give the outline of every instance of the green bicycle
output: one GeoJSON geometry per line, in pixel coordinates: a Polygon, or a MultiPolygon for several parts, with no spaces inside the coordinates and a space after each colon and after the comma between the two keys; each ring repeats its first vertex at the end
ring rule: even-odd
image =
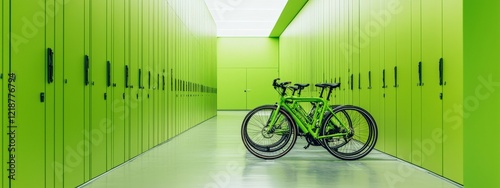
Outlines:
{"type": "MultiPolygon", "coordinates": [[[[275,105],[266,105],[258,107],[249,112],[243,121],[241,132],[243,143],[250,153],[262,159],[274,159],[282,157],[292,149],[297,139],[297,135],[312,139],[321,145],[334,156],[344,160],[355,160],[364,157],[372,150],[376,143],[377,137],[377,131],[376,124],[372,116],[366,111],[359,107],[349,105],[330,107],[328,103],[332,90],[340,86],[340,84],[317,84],[314,86],[322,88],[320,97],[298,97],[287,93],[290,89],[289,82],[278,83],[278,79],[273,80],[273,86],[281,95],[280,101],[275,105]],[[310,103],[314,105],[308,114],[304,109],[300,103],[310,103]],[[322,98],[323,92],[328,89],[329,91],[326,99],[322,98]]],[[[308,85],[298,85],[294,90],[303,90],[308,85]]]]}

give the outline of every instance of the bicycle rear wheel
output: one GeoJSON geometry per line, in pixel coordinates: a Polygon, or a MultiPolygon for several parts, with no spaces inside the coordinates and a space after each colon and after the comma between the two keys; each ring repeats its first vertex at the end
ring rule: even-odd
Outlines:
{"type": "Polygon", "coordinates": [[[295,123],[285,110],[281,109],[278,112],[275,125],[273,129],[269,132],[269,125],[271,116],[277,107],[273,105],[267,105],[265,106],[258,107],[247,114],[242,124],[241,135],[243,143],[249,152],[258,157],[264,159],[275,159],[283,156],[293,148],[297,137],[297,133],[295,123]]]}
{"type": "Polygon", "coordinates": [[[328,115],[323,123],[320,133],[323,135],[330,135],[338,133],[351,133],[345,136],[328,138],[322,140],[324,146],[331,154],[338,158],[345,160],[357,160],[367,155],[375,146],[377,139],[377,128],[376,123],[372,116],[365,110],[359,107],[347,105],[334,109],[334,113],[328,115]],[[340,127],[340,121],[343,124],[348,126],[350,130],[346,130],[340,127]],[[343,116],[334,116],[333,114],[348,114],[343,116]]]}

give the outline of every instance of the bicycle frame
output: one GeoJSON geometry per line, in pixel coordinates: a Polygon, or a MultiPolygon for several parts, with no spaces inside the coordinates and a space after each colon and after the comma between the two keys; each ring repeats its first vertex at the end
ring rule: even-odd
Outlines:
{"type": "Polygon", "coordinates": [[[305,134],[310,134],[313,138],[317,139],[321,139],[335,137],[341,137],[346,135],[349,133],[340,133],[328,135],[319,136],[319,128],[323,123],[323,118],[326,111],[331,112],[338,123],[333,125],[338,125],[347,130],[351,131],[348,127],[341,122],[335,115],[332,109],[327,105],[328,101],[322,98],[308,97],[282,96],[277,106],[277,109],[271,114],[271,118],[269,123],[269,131],[273,130],[278,118],[277,117],[279,110],[282,108],[289,113],[296,124],[305,134]],[[300,104],[305,102],[316,103],[316,109],[313,116],[312,122],[308,123],[305,119],[305,117],[299,116],[302,114],[296,109],[300,104]]]}

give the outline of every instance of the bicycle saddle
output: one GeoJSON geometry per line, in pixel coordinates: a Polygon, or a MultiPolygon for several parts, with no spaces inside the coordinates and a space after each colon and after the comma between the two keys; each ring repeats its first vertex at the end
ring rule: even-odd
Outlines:
{"type": "Polygon", "coordinates": [[[332,88],[332,89],[340,87],[340,83],[324,83],[322,84],[318,84],[314,85],[317,87],[324,88],[332,88]]]}
{"type": "Polygon", "coordinates": [[[297,84],[299,83],[295,84],[295,87],[296,85],[299,89],[303,89],[309,86],[311,84],[297,84]]]}

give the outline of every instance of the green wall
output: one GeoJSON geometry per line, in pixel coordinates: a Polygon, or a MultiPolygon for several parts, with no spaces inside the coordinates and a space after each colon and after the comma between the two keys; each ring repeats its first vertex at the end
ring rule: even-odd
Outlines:
{"type": "Polygon", "coordinates": [[[38,3],[26,0],[1,0],[0,31],[2,43],[0,47],[2,90],[2,134],[1,187],[75,187],[114,168],[163,142],[216,115],[216,62],[217,52],[216,27],[203,0],[184,1],[180,0],[43,0],[38,3]],[[8,166],[15,168],[15,179],[8,180],[8,166]],[[8,73],[14,73],[17,77],[9,77],[8,73]],[[9,123],[15,127],[9,128],[9,123]]]}
{"type": "MultiPolygon", "coordinates": [[[[294,20],[280,37],[280,78],[297,82],[313,83],[330,82],[341,82],[341,87],[334,93],[332,104],[351,104],[360,106],[368,110],[374,117],[378,125],[379,135],[376,149],[431,171],[463,185],[463,120],[460,116],[460,110],[455,110],[463,104],[463,65],[462,0],[341,0],[335,1],[319,0],[308,2],[294,20]]],[[[406,178],[411,178],[411,174],[402,173],[393,182],[395,187],[406,178]]],[[[309,87],[310,95],[317,96],[317,88],[309,87]]]]}
{"type": "Polygon", "coordinates": [[[276,38],[218,38],[218,58],[217,62],[218,70],[218,100],[217,105],[219,110],[239,110],[252,109],[258,106],[266,104],[272,104],[276,102],[278,96],[272,87],[272,80],[278,76],[279,54],[279,40],[276,38]]]}
{"type": "Polygon", "coordinates": [[[500,73],[500,57],[498,53],[500,46],[500,39],[498,35],[500,32],[500,2],[496,1],[480,1],[464,0],[464,79],[464,105],[463,107],[465,147],[465,187],[500,187],[500,179],[497,177],[500,172],[500,151],[496,134],[500,131],[500,117],[498,112],[500,111],[500,95],[499,91],[500,73]]]}

